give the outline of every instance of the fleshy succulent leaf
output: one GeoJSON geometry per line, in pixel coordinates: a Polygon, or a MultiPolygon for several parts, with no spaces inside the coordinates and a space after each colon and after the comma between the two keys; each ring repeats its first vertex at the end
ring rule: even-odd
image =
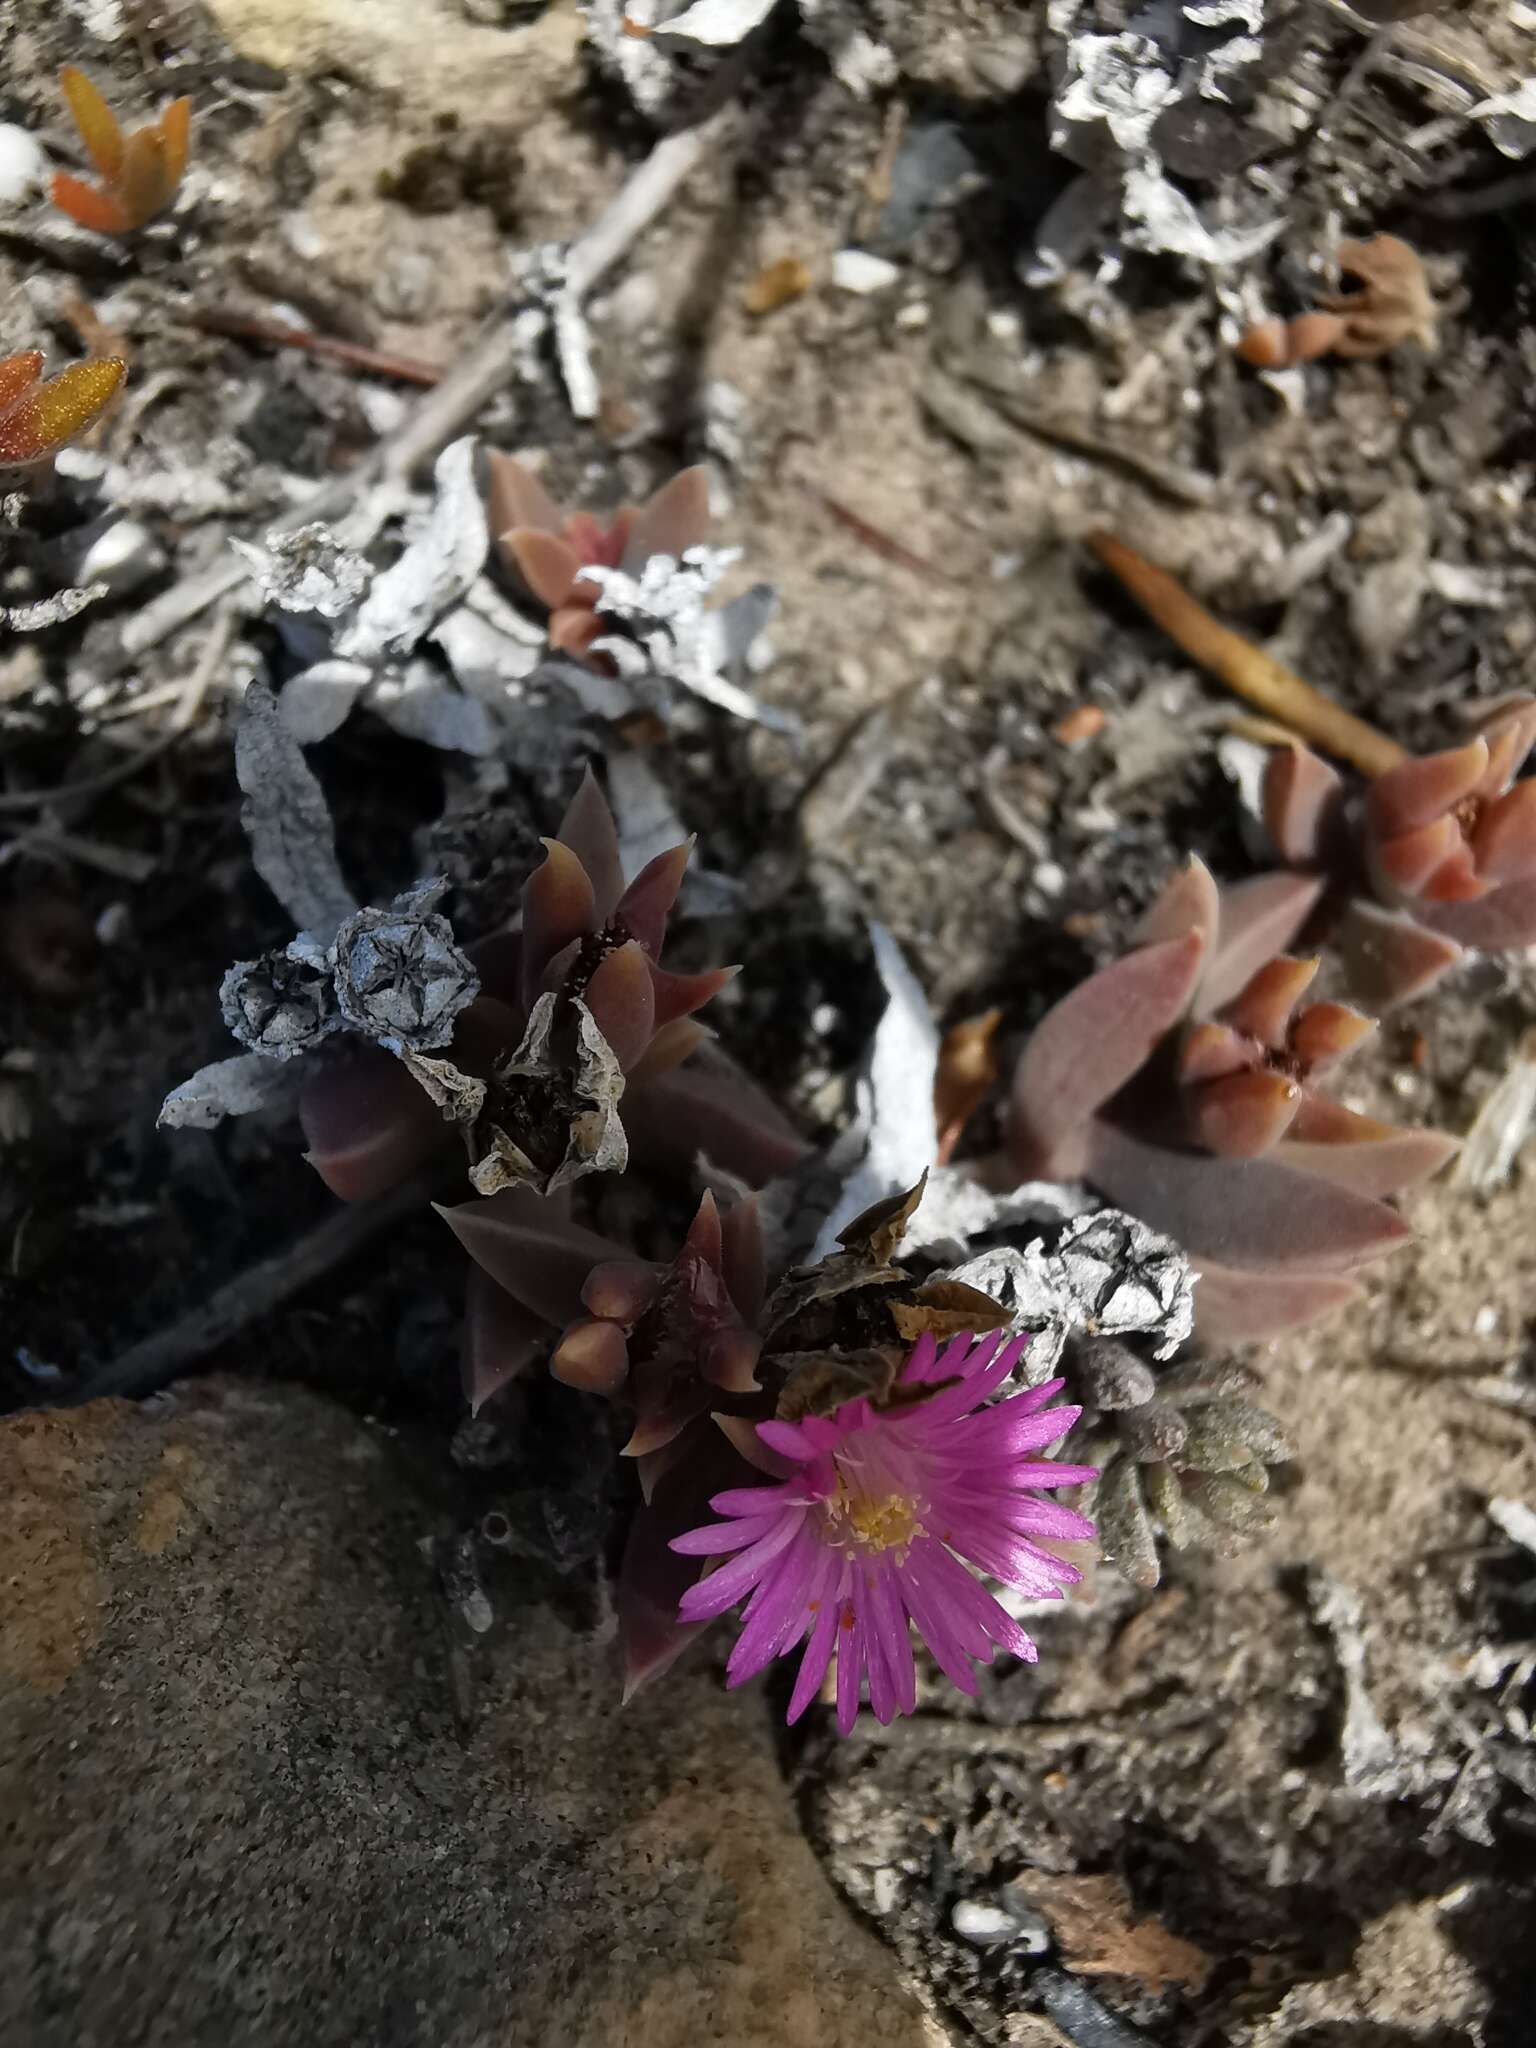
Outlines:
{"type": "Polygon", "coordinates": [[[637,941],[632,940],[607,952],[586,983],[585,1000],[596,1024],[625,1073],[641,1057],[652,1038],[656,1022],[656,1003],[652,967],[637,941]]]}
{"type": "Polygon", "coordinates": [[[1253,1159],[1269,1151],[1282,1138],[1295,1119],[1301,1096],[1299,1085],[1285,1077],[1263,1070],[1248,1070],[1207,1081],[1193,1092],[1189,1113],[1193,1137],[1210,1152],[1231,1159],[1253,1159]]]}
{"type": "Polygon", "coordinates": [[[1353,1302],[1362,1291],[1357,1282],[1337,1274],[1305,1271],[1270,1273],[1235,1270],[1201,1259],[1196,1287],[1196,1329],[1203,1343],[1216,1346],[1268,1339],[1304,1326],[1353,1302]]]}
{"type": "Polygon", "coordinates": [[[612,917],[624,893],[623,869],[612,811],[592,771],[588,767],[562,819],[556,837],[575,853],[591,882],[595,902],[597,923],[604,924],[612,917]]]}
{"type": "Polygon", "coordinates": [[[1282,858],[1290,865],[1303,868],[1320,865],[1328,859],[1340,828],[1344,799],[1344,783],[1335,770],[1312,751],[1298,743],[1274,750],[1267,761],[1263,787],[1263,814],[1266,830],[1282,858]]]}
{"type": "MultiPolygon", "coordinates": [[[[1463,958],[1462,946],[1451,937],[1429,929],[1399,913],[1393,913],[1356,899],[1346,905],[1334,930],[1334,944],[1346,974],[1349,991],[1372,1010],[1380,1012],[1426,991],[1463,958]]],[[[1483,912],[1503,891],[1496,891],[1474,907],[1483,912]]],[[[1533,922],[1536,918],[1536,893],[1532,893],[1533,922]]]]}
{"type": "Polygon", "coordinates": [[[1316,956],[1302,960],[1282,954],[1259,968],[1240,992],[1225,1008],[1224,1020],[1273,1051],[1285,1048],[1291,1018],[1301,997],[1316,977],[1320,962],[1316,956]]]}
{"type": "Polygon", "coordinates": [[[1199,975],[1205,940],[1197,929],[1179,937],[1144,946],[1101,969],[1067,995],[1046,1014],[1029,1039],[1015,1073],[1011,1098],[1010,1149],[1024,1174],[1069,1177],[1077,1170],[1068,1157],[1082,1138],[1086,1121],[1140,1069],[1161,1037],[1184,1014],[1199,975]]]}
{"type": "Polygon", "coordinates": [[[1181,938],[1192,932],[1200,934],[1209,944],[1215,938],[1219,916],[1219,891],[1209,868],[1195,855],[1169,880],[1132,933],[1132,945],[1143,946],[1181,938]]]}
{"type": "Polygon", "coordinates": [[[1464,746],[1408,760],[1373,781],[1366,794],[1367,815],[1374,830],[1385,837],[1394,837],[1419,830],[1437,821],[1478,790],[1487,773],[1490,761],[1488,742],[1481,735],[1464,746]]]}
{"type": "Polygon", "coordinates": [[[1208,1260],[1261,1272],[1284,1272],[1288,1267],[1324,1271],[1345,1270],[1372,1260],[1407,1240],[1411,1233],[1403,1220],[1385,1205],[1278,1163],[1273,1156],[1256,1159],[1220,1159],[1157,1145],[1096,1118],[1092,1126],[1087,1162],[1088,1178],[1114,1202],[1176,1240],[1199,1265],[1208,1260]]]}
{"type": "Polygon", "coordinates": [[[1290,946],[1315,906],[1324,886],[1321,879],[1282,871],[1258,876],[1221,888],[1218,930],[1214,949],[1209,953],[1194,1004],[1197,1017],[1206,1017],[1234,1000],[1261,967],[1290,946]]]}
{"type": "Polygon", "coordinates": [[[467,1277],[461,1347],[461,1367],[465,1396],[473,1413],[502,1388],[529,1368],[548,1339],[548,1330],[541,1320],[526,1310],[479,1268],[471,1266],[467,1277]]]}
{"type": "Polygon", "coordinates": [[[648,558],[659,554],[680,557],[687,549],[701,544],[707,536],[710,522],[708,472],[702,465],[683,470],[663,484],[633,515],[621,556],[621,566],[630,574],[638,573],[648,558]]]}
{"type": "Polygon", "coordinates": [[[1378,1198],[1391,1196],[1439,1171],[1460,1149],[1459,1142],[1446,1134],[1429,1131],[1389,1131],[1386,1135],[1352,1143],[1331,1143],[1287,1138],[1275,1149],[1274,1160],[1311,1176],[1320,1177],[1363,1196],[1378,1198]]]}
{"type": "Polygon", "coordinates": [[[523,993],[525,1006],[530,1008],[543,989],[552,964],[570,947],[577,945],[593,928],[597,919],[593,882],[577,852],[558,838],[545,840],[546,859],[525,884],[523,892],[523,993]]]}
{"type": "Polygon", "coordinates": [[[495,1281],[527,1309],[558,1329],[582,1315],[582,1287],[595,1265],[624,1256],[623,1247],[570,1221],[557,1203],[516,1186],[487,1198],[475,1199],[438,1211],[470,1256],[495,1281]]]}
{"type": "Polygon", "coordinates": [[[691,839],[654,857],[640,872],[618,900],[614,914],[653,959],[659,958],[669,919],[695,842],[691,839]]]}

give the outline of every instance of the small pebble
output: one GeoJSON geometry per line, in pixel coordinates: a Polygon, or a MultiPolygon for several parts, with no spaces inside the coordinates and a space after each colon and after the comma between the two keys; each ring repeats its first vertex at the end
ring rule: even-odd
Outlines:
{"type": "Polygon", "coordinates": [[[953,1930],[964,1939],[978,1945],[988,1945],[1013,1941],[1018,1931],[1014,1917],[1000,1908],[983,1902],[966,1900],[956,1904],[951,1915],[953,1930]]]}
{"type": "Polygon", "coordinates": [[[743,296],[744,309],[751,315],[760,316],[773,311],[805,294],[812,284],[812,273],[804,261],[795,257],[787,257],[765,267],[750,282],[743,296]]]}
{"type": "Polygon", "coordinates": [[[885,289],[897,282],[901,274],[898,266],[889,260],[856,248],[846,248],[836,252],[832,259],[831,276],[834,285],[844,291],[860,295],[869,294],[885,289]]]}
{"type": "Polygon", "coordinates": [[[0,124],[0,206],[18,206],[44,186],[48,175],[48,161],[44,151],[28,130],[13,124],[0,124]]]}

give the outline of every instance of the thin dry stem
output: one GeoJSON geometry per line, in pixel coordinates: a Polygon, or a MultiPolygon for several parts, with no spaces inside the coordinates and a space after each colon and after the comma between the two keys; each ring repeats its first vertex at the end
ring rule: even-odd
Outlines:
{"type": "Polygon", "coordinates": [[[1298,735],[1371,777],[1382,775],[1407,759],[1406,749],[1364,721],[1345,711],[1243,636],[1221,625],[1170,576],[1108,533],[1085,535],[1086,543],[1132,595],[1145,612],[1195,661],[1239,696],[1298,735]]]}

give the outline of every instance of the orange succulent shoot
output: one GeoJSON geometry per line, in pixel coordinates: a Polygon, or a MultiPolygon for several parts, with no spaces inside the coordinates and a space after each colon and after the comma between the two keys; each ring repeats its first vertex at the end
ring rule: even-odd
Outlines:
{"type": "Polygon", "coordinates": [[[594,609],[600,590],[579,573],[585,567],[613,567],[637,575],[649,558],[661,554],[677,557],[706,538],[709,520],[708,480],[703,467],[688,468],[667,481],[641,507],[621,506],[606,522],[585,511],[568,514],[555,504],[533,473],[514,458],[495,450],[489,457],[488,509],[491,528],[504,565],[549,613],[548,631],[550,648],[584,659],[607,625],[594,609]]]}
{"type": "Polygon", "coordinates": [[[59,74],[61,87],[86,151],[101,181],[97,186],[66,172],[55,173],[51,187],[54,203],[82,227],[105,234],[122,235],[138,230],[172,204],[187,162],[190,134],[191,101],[185,96],[172,101],[153,123],[126,133],[94,84],[77,67],[63,66],[59,74]]]}
{"type": "Polygon", "coordinates": [[[43,381],[43,352],[34,350],[0,357],[0,469],[25,466],[46,460],[91,425],[100,416],[122,382],[127,366],[121,358],[97,358],[74,364],[43,381]]]}

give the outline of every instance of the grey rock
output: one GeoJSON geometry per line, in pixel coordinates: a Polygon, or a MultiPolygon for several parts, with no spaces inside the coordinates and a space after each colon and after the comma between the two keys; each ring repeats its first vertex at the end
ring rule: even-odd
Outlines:
{"type": "Polygon", "coordinates": [[[208,1382],[146,1409],[119,1402],[10,1419],[0,1433],[0,1945],[0,2040],[41,2048],[440,2048],[691,2048],[707,2043],[919,2046],[924,2032],[890,1957],[841,1907],[800,1831],[761,1696],[724,1694],[715,1673],[695,1663],[621,1710],[612,1649],[581,1638],[543,1602],[537,1564],[496,1559],[491,1626],[474,1638],[444,1603],[430,1553],[458,1475],[302,1389],[208,1382]]]}

